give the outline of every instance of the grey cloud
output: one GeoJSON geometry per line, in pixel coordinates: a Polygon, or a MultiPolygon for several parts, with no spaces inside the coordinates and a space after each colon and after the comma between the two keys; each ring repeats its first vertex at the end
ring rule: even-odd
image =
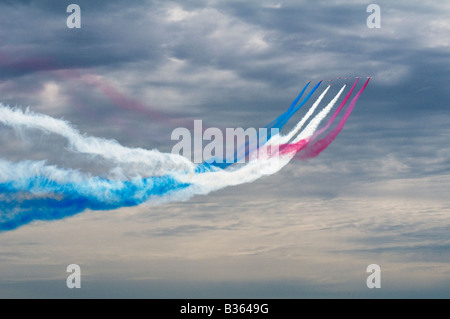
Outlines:
{"type": "MultiPolygon", "coordinates": [[[[48,283],[48,296],[64,295],[59,281],[34,281],[36,277],[54,278],[55,263],[75,259],[94,264],[92,284],[80,296],[220,296],[247,297],[264,288],[263,296],[367,296],[358,279],[366,261],[377,257],[391,267],[391,280],[401,288],[384,290],[384,296],[448,296],[448,285],[416,283],[425,290],[417,294],[408,290],[409,282],[393,278],[412,267],[412,277],[428,282],[429,267],[438,267],[436,277],[443,283],[448,282],[448,225],[449,119],[449,56],[447,19],[449,8],[445,2],[423,3],[406,1],[382,2],[382,29],[372,31],[365,26],[366,5],[360,1],[280,1],[280,8],[267,7],[273,2],[247,1],[149,1],[130,4],[125,1],[74,1],[82,7],[82,29],[67,30],[65,9],[71,1],[1,1],[0,6],[0,90],[2,103],[17,104],[72,122],[82,133],[116,139],[122,144],[170,151],[170,130],[194,119],[203,119],[208,126],[262,127],[284,112],[306,82],[349,76],[374,76],[340,135],[326,151],[312,161],[293,161],[277,175],[182,202],[155,207],[140,207],[99,214],[90,212],[52,224],[35,224],[5,236],[1,251],[2,296],[37,296],[48,283]],[[162,278],[150,293],[143,284],[128,278],[147,275],[162,278]],[[115,90],[109,95],[82,77],[87,75],[98,76],[115,90]],[[136,102],[161,115],[162,120],[127,106],[136,102]],[[106,264],[112,267],[110,275],[119,281],[93,282],[101,276],[106,264]],[[4,282],[11,274],[31,273],[23,283],[4,282]],[[337,283],[330,276],[330,265],[337,265],[333,277],[354,278],[337,283]],[[125,97],[122,106],[114,98],[117,91],[125,97]],[[194,277],[198,282],[181,280],[182,275],[194,277]],[[251,277],[247,283],[239,283],[244,273],[251,277]],[[128,287],[129,294],[119,292],[119,287],[128,287]],[[170,10],[180,10],[177,14],[170,19],[170,10]],[[80,72],[68,77],[66,70],[80,72]],[[260,278],[276,278],[267,282],[260,278]]],[[[10,160],[33,159],[71,165],[96,174],[107,168],[90,159],[64,151],[65,142],[56,137],[29,131],[26,141],[4,126],[0,129],[1,157],[10,160]]],[[[305,113],[311,101],[287,124],[285,132],[305,113]]],[[[330,95],[344,82],[335,80],[330,95]]]]}
{"type": "Polygon", "coordinates": [[[230,229],[231,226],[223,228],[222,227],[218,227],[211,225],[199,225],[194,224],[190,225],[182,225],[174,227],[158,228],[159,229],[150,230],[138,233],[128,233],[125,235],[136,236],[143,236],[147,237],[158,236],[170,236],[168,237],[177,236],[183,236],[190,235],[198,233],[205,233],[209,231],[216,231],[222,229],[230,229]]]}

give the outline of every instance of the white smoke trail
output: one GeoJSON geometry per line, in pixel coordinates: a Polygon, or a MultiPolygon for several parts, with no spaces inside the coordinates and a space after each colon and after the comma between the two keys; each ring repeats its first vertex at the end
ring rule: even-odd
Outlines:
{"type": "MultiPolygon", "coordinates": [[[[124,181],[116,180],[110,180],[102,178],[70,169],[62,169],[52,165],[46,165],[45,161],[23,161],[16,163],[9,162],[0,159],[0,184],[7,183],[10,188],[17,192],[26,192],[36,196],[58,195],[61,192],[67,191],[71,187],[75,187],[77,195],[92,198],[101,201],[120,201],[120,194],[116,192],[127,187],[124,181]]],[[[143,188],[142,179],[135,178],[130,181],[134,186],[143,188]]]]}
{"type": "MultiPolygon", "coordinates": [[[[259,158],[237,168],[230,168],[226,170],[217,169],[210,172],[196,173],[192,171],[188,174],[184,171],[170,171],[171,176],[182,183],[189,183],[189,187],[172,192],[167,195],[149,198],[149,203],[165,202],[175,200],[185,200],[197,194],[207,194],[222,188],[252,182],[264,176],[272,175],[282,169],[293,157],[285,156],[275,157],[259,158]]],[[[68,170],[46,165],[42,162],[25,161],[14,164],[0,160],[0,183],[12,181],[15,189],[29,190],[33,193],[46,192],[53,192],[51,185],[40,185],[34,189],[29,187],[30,179],[37,176],[61,185],[69,183],[78,185],[78,194],[95,197],[108,193],[109,189],[119,189],[124,186],[121,180],[105,180],[72,170],[68,170]]],[[[26,127],[31,127],[59,134],[67,138],[71,143],[75,151],[83,150],[87,152],[104,155],[106,159],[116,154],[111,154],[111,150],[118,150],[123,156],[135,153],[148,155],[146,150],[126,148],[114,141],[82,136],[66,122],[54,119],[48,116],[14,110],[0,106],[0,122],[14,127],[18,125],[26,127]]],[[[311,115],[328,90],[328,87],[315,103],[311,109],[287,135],[281,138],[276,136],[272,137],[279,142],[294,135],[311,115]]],[[[333,106],[333,101],[337,101],[337,95],[324,110],[314,117],[311,123],[318,123],[333,106]]],[[[160,155],[159,161],[168,154],[151,151],[160,155]]],[[[317,125],[306,127],[313,133],[317,125]]],[[[114,157],[118,161],[125,161],[125,157],[114,157]]]]}
{"type": "Polygon", "coordinates": [[[197,170],[198,166],[181,156],[151,150],[126,148],[114,140],[83,136],[66,122],[43,115],[8,108],[0,104],[0,122],[15,128],[19,127],[32,128],[61,135],[67,139],[73,151],[101,156],[118,164],[138,163],[151,167],[161,165],[152,171],[152,176],[146,179],[136,174],[133,179],[107,179],[73,170],[46,165],[42,162],[25,161],[17,163],[11,163],[0,159],[0,197],[5,198],[0,203],[0,231],[13,229],[37,219],[59,219],[81,212],[86,209],[106,210],[143,204],[159,204],[174,201],[184,201],[195,195],[204,195],[223,188],[253,182],[262,177],[275,174],[290,162],[295,155],[295,151],[273,155],[266,150],[275,145],[284,145],[295,136],[293,144],[304,140],[307,144],[321,122],[329,113],[346,87],[345,84],[328,105],[315,115],[305,129],[298,133],[312,115],[328,91],[329,87],[322,93],[307,113],[287,135],[276,134],[262,148],[266,155],[253,158],[246,164],[239,166],[233,166],[223,169],[216,167],[212,170],[197,170]]]}
{"type": "Polygon", "coordinates": [[[306,127],[291,143],[295,143],[303,139],[305,139],[311,137],[317,129],[321,121],[326,117],[333,107],[339,98],[346,86],[346,83],[340,90],[336,96],[331,100],[329,104],[316,115],[306,127]]]}
{"type": "MultiPolygon", "coordinates": [[[[269,157],[277,158],[283,162],[285,166],[295,154],[280,154],[278,151],[280,145],[284,145],[301,129],[304,124],[311,116],[324,97],[330,87],[329,85],[316,101],[307,113],[288,134],[285,135],[279,134],[272,136],[270,140],[263,146],[251,154],[250,158],[254,160],[258,158],[263,159],[269,157]],[[273,152],[274,146],[279,146],[275,148],[273,152]],[[288,159],[286,163],[284,159],[288,159]]],[[[345,84],[325,108],[320,111],[310,122],[304,130],[299,133],[292,143],[296,143],[303,139],[306,139],[312,136],[317,129],[320,123],[327,115],[331,110],[339,98],[346,86],[345,84]]]]}
{"type": "MultiPolygon", "coordinates": [[[[166,172],[182,183],[187,183],[192,185],[168,196],[163,196],[155,199],[155,201],[168,201],[172,198],[178,200],[185,200],[197,194],[206,194],[219,189],[246,183],[250,183],[264,176],[272,175],[282,169],[293,158],[293,154],[286,154],[282,156],[259,157],[242,166],[225,170],[217,169],[209,172],[195,173],[191,169],[189,175],[184,171],[176,171],[166,172]]],[[[19,110],[12,110],[0,105],[0,122],[12,126],[21,125],[27,127],[31,127],[59,134],[67,138],[73,146],[75,151],[83,150],[90,153],[100,154],[106,158],[113,158],[119,162],[125,161],[127,156],[134,154],[138,155],[150,165],[148,152],[157,159],[151,158],[152,162],[166,158],[179,157],[174,155],[141,149],[130,149],[122,146],[115,141],[82,136],[66,122],[43,115],[35,114],[28,111],[24,113],[19,110]],[[110,153],[118,150],[118,154],[110,153]]],[[[59,169],[53,166],[44,166],[42,162],[25,161],[12,165],[5,161],[0,161],[0,182],[13,180],[17,184],[26,181],[33,176],[42,176],[59,184],[72,183],[89,185],[85,190],[99,189],[100,193],[105,191],[105,187],[111,187],[111,183],[71,170],[59,169]]],[[[313,135],[318,126],[335,104],[345,87],[345,84],[338,93],[328,105],[314,117],[304,130],[298,135],[294,142],[313,135]]],[[[271,144],[278,143],[284,143],[297,133],[312,114],[327,92],[329,88],[328,86],[308,112],[289,133],[283,136],[277,135],[272,137],[271,144]]],[[[121,184],[120,180],[113,182],[121,184]]],[[[266,144],[263,148],[271,147],[266,144]]],[[[140,159],[131,158],[135,161],[140,159]]]]}
{"type": "MultiPolygon", "coordinates": [[[[289,141],[301,128],[313,113],[327,92],[329,88],[328,86],[318,99],[307,113],[288,134],[284,135],[277,134],[270,139],[271,143],[267,143],[259,149],[259,156],[252,156],[250,162],[245,165],[234,170],[222,170],[192,175],[188,177],[184,176],[178,177],[183,181],[193,183],[189,188],[185,190],[187,192],[190,187],[195,194],[206,194],[212,191],[227,187],[246,183],[250,183],[264,176],[272,175],[279,171],[288,164],[295,154],[272,154],[269,156],[269,148],[276,144],[280,145],[289,141]]],[[[297,142],[302,139],[312,136],[317,129],[319,124],[323,120],[333,107],[347,85],[344,85],[337,94],[322,111],[315,116],[303,131],[299,133],[300,138],[297,137],[293,142],[297,142]]]]}
{"type": "Polygon", "coordinates": [[[279,134],[279,138],[272,141],[270,139],[269,141],[271,145],[275,145],[275,140],[277,145],[278,144],[284,144],[290,141],[295,134],[302,128],[305,123],[311,116],[314,112],[328,91],[331,86],[330,84],[322,93],[315,102],[302,119],[297,124],[288,134],[284,135],[279,134]]]}
{"type": "Polygon", "coordinates": [[[68,122],[53,118],[49,116],[35,113],[27,109],[24,113],[21,109],[14,109],[7,107],[0,103],[0,123],[14,128],[21,127],[31,129],[35,129],[56,134],[66,138],[69,143],[69,148],[73,151],[93,155],[99,155],[106,159],[111,160],[118,164],[132,164],[137,163],[144,166],[141,170],[145,171],[150,175],[162,175],[174,170],[185,172],[193,171],[196,167],[193,163],[183,156],[169,153],[162,153],[156,150],[148,150],[140,148],[128,148],[123,146],[116,141],[100,138],[81,135],[76,129],[72,128],[68,122]]]}

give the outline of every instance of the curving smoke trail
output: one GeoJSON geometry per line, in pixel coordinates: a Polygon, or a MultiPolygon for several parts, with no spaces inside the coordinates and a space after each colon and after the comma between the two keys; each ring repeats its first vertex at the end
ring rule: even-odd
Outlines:
{"type": "Polygon", "coordinates": [[[302,152],[297,153],[297,157],[301,159],[309,159],[313,158],[317,156],[327,148],[334,140],[343,128],[347,120],[352,112],[355,105],[360,96],[363,92],[367,86],[370,80],[370,76],[360,90],[355,96],[352,100],[343,117],[337,126],[331,131],[323,138],[313,144],[308,145],[302,152]]]}
{"type": "Polygon", "coordinates": [[[11,230],[35,220],[54,220],[74,215],[87,209],[96,210],[106,210],[139,205],[155,197],[162,196],[190,185],[180,182],[172,176],[157,176],[146,178],[138,178],[122,181],[95,177],[72,170],[60,169],[54,166],[48,166],[43,162],[24,161],[19,163],[12,163],[0,160],[0,217],[0,231],[11,230]]]}
{"type": "Polygon", "coordinates": [[[337,116],[350,97],[359,79],[357,78],[352,87],[333,115],[324,127],[319,130],[316,129],[320,122],[327,114],[332,109],[328,107],[334,105],[345,86],[341,90],[332,102],[318,114],[306,129],[290,144],[281,144],[279,147],[279,153],[281,156],[286,155],[294,156],[304,160],[316,157],[328,147],[333,142],[344,126],[362,92],[364,91],[370,80],[370,78],[368,78],[364,85],[352,100],[346,112],[336,128],[329,132],[326,137],[325,137],[313,144],[313,142],[316,138],[319,135],[332,125],[337,116]]]}
{"type": "MultiPolygon", "coordinates": [[[[310,80],[304,87],[296,98],[291,104],[287,111],[265,126],[265,128],[271,128],[277,126],[288,114],[292,112],[298,103],[308,86],[310,85],[311,81],[310,80]]],[[[310,93],[307,98],[309,98],[322,81],[320,81],[316,86],[310,93]]]]}
{"type": "MultiPolygon", "coordinates": [[[[347,85],[344,85],[326,107],[319,112],[310,122],[302,132],[294,139],[292,143],[286,144],[301,127],[300,123],[301,125],[308,119],[318,105],[315,105],[311,108],[312,112],[308,112],[305,116],[299,123],[295,129],[284,137],[280,137],[278,141],[279,145],[279,151],[280,155],[290,155],[291,157],[310,143],[313,134],[321,122],[327,115],[331,110],[337,101],[347,85]]],[[[327,89],[323,94],[326,93],[327,89]]]]}
{"type": "Polygon", "coordinates": [[[264,145],[264,141],[269,141],[272,136],[272,129],[276,129],[276,131],[280,131],[288,121],[310,98],[318,88],[323,81],[319,81],[316,85],[308,94],[302,102],[297,105],[302,96],[307,88],[311,82],[308,82],[302,90],[297,97],[291,104],[288,110],[277,118],[268,124],[263,128],[267,129],[263,131],[265,135],[261,136],[259,130],[255,136],[249,138],[252,140],[256,139],[257,143],[253,143],[250,141],[239,147],[238,147],[237,151],[233,154],[233,158],[218,162],[216,159],[209,164],[216,167],[219,167],[223,169],[249,156],[249,154],[255,152],[256,149],[264,145]],[[259,143],[262,144],[255,147],[249,147],[249,145],[254,145],[259,143]]]}
{"type": "Polygon", "coordinates": [[[307,102],[314,92],[315,92],[322,82],[321,80],[311,91],[303,101],[298,105],[294,108],[287,112],[274,127],[275,127],[281,130],[290,118],[307,102]]]}
{"type": "MultiPolygon", "coordinates": [[[[279,137],[276,142],[279,144],[283,144],[289,142],[298,132],[309,119],[315,111],[317,107],[321,102],[323,98],[324,98],[331,86],[330,84],[322,93],[316,101],[301,120],[297,123],[293,130],[284,136],[283,137],[280,133],[279,137]]],[[[269,139],[269,143],[274,144],[274,139],[270,140],[269,139]]],[[[340,93],[339,91],[335,98],[336,99],[339,97],[340,93]]]]}
{"type": "Polygon", "coordinates": [[[119,165],[124,164],[137,163],[143,165],[143,169],[150,175],[161,175],[171,170],[194,171],[195,165],[183,156],[169,153],[162,153],[156,150],[150,150],[139,148],[130,148],[122,146],[117,141],[83,135],[71,126],[68,122],[45,115],[32,112],[28,109],[24,111],[20,109],[12,109],[0,103],[0,123],[15,128],[21,127],[28,129],[35,129],[51,133],[56,134],[67,139],[69,149],[75,152],[97,156],[101,156],[105,159],[110,160],[119,165]]]}
{"type": "MultiPolygon", "coordinates": [[[[273,135],[267,144],[260,147],[262,156],[249,156],[249,162],[240,166],[230,166],[225,169],[206,164],[195,165],[180,155],[162,153],[156,150],[123,147],[116,141],[82,135],[67,122],[47,116],[0,105],[0,122],[15,129],[21,128],[36,129],[57,134],[67,139],[70,151],[100,157],[100,160],[114,162],[119,168],[130,162],[139,163],[150,170],[148,175],[142,175],[135,171],[131,171],[132,177],[122,179],[94,176],[74,170],[48,165],[43,162],[24,161],[16,163],[0,160],[0,232],[14,229],[37,220],[56,220],[77,214],[87,209],[94,210],[108,210],[139,205],[144,203],[155,204],[177,200],[186,200],[195,195],[206,194],[225,187],[252,182],[262,177],[274,174],[287,165],[296,154],[302,154],[302,158],[310,158],[316,156],[330,144],[341,130],[355,105],[357,100],[367,85],[368,80],[352,101],[339,125],[323,139],[311,145],[320,122],[325,118],[339,98],[346,86],[344,85],[328,105],[314,116],[305,128],[300,130],[312,115],[328,91],[329,85],[322,93],[307,113],[287,135],[273,135]],[[267,150],[276,145],[280,151],[274,154],[267,150]],[[292,144],[286,143],[293,138],[292,144]]],[[[302,104],[295,106],[300,98],[301,94],[294,103],[279,119],[275,126],[291,117],[302,104]]]]}
{"type": "Polygon", "coordinates": [[[319,130],[315,132],[313,136],[312,135],[311,140],[313,140],[319,135],[326,131],[332,124],[340,112],[347,102],[353,92],[355,87],[359,80],[359,76],[355,81],[351,88],[341,103],[332,116],[331,116],[326,125],[319,130]]]}

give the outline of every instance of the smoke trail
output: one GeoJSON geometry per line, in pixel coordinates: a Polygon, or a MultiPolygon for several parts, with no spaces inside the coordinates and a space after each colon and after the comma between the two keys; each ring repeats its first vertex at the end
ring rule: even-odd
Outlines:
{"type": "MultiPolygon", "coordinates": [[[[247,146],[252,145],[256,138],[257,144],[261,140],[267,140],[267,136],[260,137],[259,132],[257,132],[256,136],[249,137],[249,141],[242,145],[238,146],[231,159],[230,158],[224,159],[226,160],[217,161],[217,159],[210,161],[210,165],[222,168],[226,168],[232,164],[237,162],[241,159],[246,157],[251,151],[247,146]]],[[[304,87],[296,98],[291,104],[287,111],[271,122],[264,127],[264,128],[268,130],[272,128],[287,114],[295,107],[301,98],[308,86],[310,85],[311,81],[309,81],[304,87]]]]}
{"type": "Polygon", "coordinates": [[[292,116],[296,112],[307,102],[314,92],[315,92],[322,82],[321,80],[311,91],[307,96],[298,106],[294,108],[279,121],[281,122],[276,124],[278,125],[274,126],[278,128],[281,130],[287,122],[292,116]]]}
{"type": "Polygon", "coordinates": [[[261,147],[253,152],[249,155],[249,159],[261,158],[266,157],[276,156],[287,153],[287,149],[291,149],[293,150],[298,148],[300,143],[292,144],[286,144],[303,126],[305,122],[309,119],[328,91],[331,86],[330,84],[322,93],[305,115],[295,126],[289,133],[285,135],[279,134],[277,136],[273,136],[266,144],[265,146],[261,147]]]}
{"type": "Polygon", "coordinates": [[[311,140],[313,140],[319,135],[328,129],[334,121],[342,109],[343,107],[347,102],[353,92],[354,89],[359,80],[359,76],[355,81],[350,90],[334,113],[328,121],[326,125],[315,133],[311,140]]]}
{"type": "Polygon", "coordinates": [[[261,160],[251,162],[235,170],[224,170],[208,171],[200,173],[171,175],[146,178],[135,178],[131,180],[112,180],[97,177],[71,170],[60,169],[54,166],[47,166],[42,162],[35,162],[27,161],[16,163],[12,163],[0,160],[0,232],[14,229],[37,220],[57,220],[72,216],[87,209],[96,210],[108,210],[139,205],[144,203],[155,204],[177,200],[185,200],[195,195],[205,195],[213,191],[229,186],[252,182],[263,176],[271,175],[275,173],[288,163],[290,159],[284,159],[281,163],[272,157],[261,160]]]}
{"type": "Polygon", "coordinates": [[[290,140],[291,140],[294,135],[302,128],[305,122],[309,119],[316,109],[330,88],[331,86],[330,84],[322,93],[313,105],[308,111],[302,119],[297,124],[292,131],[287,134],[284,136],[280,136],[278,143],[286,143],[290,140]]]}
{"type": "Polygon", "coordinates": [[[72,170],[60,169],[54,166],[49,166],[42,162],[25,161],[17,163],[11,163],[0,159],[0,231],[13,229],[35,220],[52,220],[67,217],[88,209],[97,210],[108,210],[123,207],[135,206],[143,203],[155,197],[159,197],[187,187],[190,184],[180,182],[173,176],[155,176],[147,178],[136,178],[124,181],[95,177],[72,170]]]}
{"type": "Polygon", "coordinates": [[[86,154],[102,156],[104,158],[115,162],[128,164],[133,163],[138,163],[144,165],[149,175],[162,175],[171,170],[191,171],[195,169],[195,165],[186,158],[180,155],[166,153],[162,153],[156,150],[148,150],[140,148],[128,148],[123,146],[114,140],[110,140],[94,137],[88,137],[80,134],[76,129],[72,128],[68,122],[50,117],[50,116],[34,113],[27,109],[24,113],[21,109],[12,109],[0,103],[0,122],[13,128],[22,127],[30,129],[36,129],[56,134],[66,138],[69,143],[69,147],[72,151],[86,154]]]}
{"type": "MultiPolygon", "coordinates": [[[[291,117],[306,103],[312,95],[315,92],[322,82],[323,81],[319,81],[316,85],[309,93],[301,103],[294,108],[291,104],[291,106],[287,112],[286,112],[280,116],[274,121],[267,126],[264,128],[276,128],[279,130],[281,130],[291,117]],[[273,125],[271,124],[275,122],[273,125]]],[[[270,132],[268,129],[267,133],[268,133],[267,137],[263,140],[269,141],[272,137],[270,132]]]]}
{"type": "MultiPolygon", "coordinates": [[[[93,137],[87,137],[82,135],[67,122],[62,120],[55,119],[49,116],[34,113],[28,109],[25,112],[19,109],[12,109],[0,103],[0,123],[14,127],[24,127],[30,129],[37,129],[59,135],[67,139],[69,143],[69,147],[72,151],[94,155],[98,155],[115,162],[119,164],[125,164],[128,166],[133,163],[138,163],[144,167],[139,168],[139,173],[145,172],[149,175],[162,175],[169,171],[174,170],[191,171],[197,169],[189,160],[182,156],[171,154],[164,154],[154,150],[147,150],[139,148],[132,149],[124,147],[114,140],[110,140],[93,137]]],[[[305,86],[299,95],[291,105],[288,111],[293,109],[305,91],[310,82],[305,85],[305,86]]],[[[319,84],[309,93],[307,100],[317,88],[319,84]]],[[[219,166],[213,163],[208,169],[214,169],[214,166],[219,166]]],[[[202,165],[201,171],[206,169],[206,165],[202,165]]],[[[224,168],[231,164],[228,164],[221,167],[224,168]]],[[[134,165],[133,170],[137,169],[134,165]]]]}
{"type": "Polygon", "coordinates": [[[267,128],[269,128],[274,127],[279,120],[287,114],[292,111],[297,104],[307,88],[310,85],[311,81],[309,81],[304,87],[296,98],[291,104],[287,111],[268,124],[264,127],[267,128]]]}
{"type": "MultiPolygon", "coordinates": [[[[193,173],[179,172],[173,172],[169,175],[159,176],[154,176],[147,178],[136,177],[130,180],[112,180],[84,174],[74,170],[68,170],[46,165],[42,162],[25,161],[17,163],[11,163],[0,159],[0,231],[12,230],[36,220],[57,220],[77,214],[87,209],[96,210],[109,210],[124,207],[134,206],[144,203],[152,203],[165,202],[173,200],[185,200],[197,194],[207,194],[213,191],[229,186],[252,182],[263,176],[274,174],[289,162],[290,158],[285,158],[280,161],[274,157],[251,162],[240,168],[228,170],[213,169],[197,170],[193,173]]],[[[58,125],[62,122],[57,120],[58,125]]],[[[18,121],[13,123],[23,123],[18,121]]]]}
{"type": "Polygon", "coordinates": [[[265,126],[264,134],[265,135],[261,136],[259,130],[255,136],[250,138],[253,142],[255,137],[257,141],[257,143],[251,143],[250,141],[238,147],[237,151],[233,154],[233,158],[229,158],[223,161],[219,162],[216,160],[214,160],[209,164],[216,167],[219,167],[223,169],[249,156],[249,154],[255,151],[255,149],[248,146],[257,144],[256,150],[263,145],[272,138],[272,129],[281,130],[287,122],[309,99],[314,93],[323,81],[320,81],[309,93],[301,103],[295,107],[298,102],[308,86],[312,82],[308,82],[297,97],[291,104],[288,110],[277,118],[265,126]]]}
{"type": "Polygon", "coordinates": [[[323,132],[330,126],[350,97],[359,79],[357,78],[349,91],[343,100],[340,105],[324,127],[317,131],[317,128],[320,123],[326,116],[338,99],[346,85],[343,86],[335,98],[330,102],[331,106],[328,110],[328,106],[322,111],[323,113],[318,115],[302,133],[295,139],[293,143],[289,144],[284,144],[279,146],[279,150],[280,154],[288,154],[295,155],[302,150],[309,146],[315,139],[319,135],[323,132]]]}
{"type": "MultiPolygon", "coordinates": [[[[190,188],[194,188],[197,194],[206,194],[214,190],[229,186],[252,182],[260,177],[273,174],[277,172],[287,165],[297,152],[308,143],[308,138],[312,136],[320,123],[331,110],[344,90],[346,86],[345,84],[336,95],[323,110],[316,115],[302,132],[296,138],[294,144],[283,144],[279,146],[285,150],[272,154],[270,151],[271,146],[284,141],[289,141],[286,137],[290,137],[296,134],[305,121],[310,117],[313,112],[308,112],[288,134],[284,136],[277,135],[272,137],[271,142],[266,144],[258,150],[258,156],[252,156],[250,162],[243,166],[232,170],[219,170],[212,172],[206,172],[202,174],[196,174],[189,179],[190,188]]],[[[328,87],[319,98],[320,100],[311,107],[314,110],[326,94],[328,87]]],[[[180,177],[180,181],[187,182],[188,180],[184,177],[180,177]]]]}
{"type": "Polygon", "coordinates": [[[149,117],[149,118],[160,121],[166,119],[158,112],[153,110],[143,103],[137,100],[129,98],[109,84],[98,76],[90,74],[86,74],[88,75],[83,75],[82,79],[87,83],[96,87],[107,97],[115,104],[126,110],[131,110],[134,112],[138,112],[149,117]]]}
{"type": "Polygon", "coordinates": [[[331,110],[339,98],[346,86],[345,84],[340,90],[336,96],[330,101],[328,105],[317,114],[310,122],[306,127],[293,141],[293,143],[295,143],[302,139],[309,138],[312,136],[321,122],[328,114],[331,110]]]}
{"type": "Polygon", "coordinates": [[[158,122],[168,122],[179,125],[183,125],[187,128],[193,121],[188,121],[180,114],[175,114],[171,112],[170,117],[162,112],[136,99],[127,96],[107,81],[102,77],[92,73],[85,74],[78,69],[62,69],[55,62],[54,57],[48,56],[43,57],[39,56],[19,57],[15,56],[11,53],[0,51],[0,67],[15,73],[45,72],[61,80],[72,80],[74,79],[83,81],[91,87],[95,87],[107,97],[112,103],[121,108],[128,111],[138,112],[140,114],[158,122]]]}
{"type": "Polygon", "coordinates": [[[368,78],[364,85],[352,100],[343,117],[337,126],[331,131],[327,135],[327,136],[321,139],[314,144],[310,145],[301,152],[296,155],[302,159],[309,159],[313,158],[317,156],[327,148],[334,140],[340,132],[344,126],[346,121],[349,117],[356,103],[360,96],[363,92],[368,84],[371,78],[368,78]]]}
{"type": "MultiPolygon", "coordinates": [[[[154,204],[176,200],[185,200],[197,194],[205,194],[229,186],[252,182],[263,176],[272,175],[287,165],[297,152],[307,147],[318,126],[330,111],[345,88],[345,84],[331,102],[314,117],[303,131],[299,133],[291,144],[283,144],[279,154],[253,159],[244,166],[222,169],[204,164],[200,167],[189,162],[194,169],[158,170],[159,175],[144,178],[139,176],[124,180],[103,178],[79,172],[46,165],[42,162],[27,161],[15,163],[0,160],[0,231],[11,230],[36,220],[53,220],[68,217],[88,209],[95,210],[107,210],[138,205],[145,203],[154,204]]],[[[97,147],[101,149],[94,152],[108,159],[113,159],[119,164],[136,151],[149,166],[155,162],[152,151],[141,149],[129,149],[113,141],[82,136],[79,132],[71,128],[67,122],[32,113],[8,109],[0,104],[0,121],[14,127],[20,126],[31,127],[59,134],[68,139],[74,152],[83,150],[88,154],[97,147]],[[124,154],[111,154],[111,149],[124,154]]],[[[368,84],[368,80],[352,101],[338,127],[327,136],[327,144],[318,142],[311,146],[312,153],[319,153],[331,143],[344,125],[360,95],[368,84]]],[[[297,133],[312,114],[329,89],[328,86],[308,112],[286,136],[277,135],[261,149],[266,149],[274,143],[288,141],[297,133]]],[[[173,161],[171,157],[156,151],[163,160],[173,161]]]]}
{"type": "MultiPolygon", "coordinates": [[[[347,85],[343,85],[343,86],[336,95],[329,103],[326,107],[321,110],[310,122],[302,132],[294,139],[292,143],[288,144],[282,144],[288,141],[285,138],[275,142],[279,142],[279,152],[280,156],[287,156],[291,158],[298,152],[309,144],[311,137],[317,129],[320,123],[327,115],[331,110],[337,101],[347,85]]],[[[288,136],[292,135],[292,131],[288,136]]]]}
{"type": "Polygon", "coordinates": [[[89,85],[94,86],[100,91],[114,104],[124,110],[133,112],[147,117],[152,120],[156,120],[156,122],[162,124],[179,125],[191,129],[193,124],[192,119],[190,120],[181,114],[171,112],[170,117],[162,112],[134,98],[129,97],[100,76],[95,74],[85,74],[81,75],[77,70],[70,70],[69,72],[65,72],[66,76],[76,76],[89,85]]]}
{"type": "Polygon", "coordinates": [[[302,133],[295,139],[295,143],[291,144],[281,144],[287,141],[299,131],[301,127],[311,115],[315,109],[327,92],[328,88],[324,91],[316,102],[307,113],[288,134],[283,136],[279,134],[275,136],[265,145],[253,153],[253,156],[250,157],[251,161],[246,165],[233,171],[226,170],[222,170],[215,172],[207,172],[206,174],[196,175],[192,180],[193,185],[208,185],[209,189],[223,187],[252,181],[262,176],[276,173],[289,163],[296,153],[308,144],[310,135],[313,135],[318,126],[330,111],[339,98],[346,86],[345,84],[336,95],[323,110],[314,117],[302,133]],[[271,153],[271,146],[279,144],[279,152],[271,153]]]}

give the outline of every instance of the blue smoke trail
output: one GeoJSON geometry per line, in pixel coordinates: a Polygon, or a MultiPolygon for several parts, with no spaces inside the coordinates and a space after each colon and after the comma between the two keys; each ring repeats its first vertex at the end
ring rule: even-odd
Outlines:
{"type": "Polygon", "coordinates": [[[310,85],[311,81],[307,83],[297,97],[291,104],[287,111],[279,116],[279,117],[271,122],[264,127],[268,128],[271,128],[275,126],[278,121],[291,111],[297,104],[307,88],[310,85]]]}
{"type": "MultiPolygon", "coordinates": [[[[264,127],[268,135],[261,138],[259,130],[256,135],[256,137],[258,146],[256,147],[258,148],[264,145],[272,136],[272,129],[277,129],[274,131],[280,131],[289,120],[309,99],[314,93],[323,81],[318,82],[316,85],[299,105],[297,105],[301,97],[311,82],[310,80],[305,86],[295,100],[291,104],[288,110],[277,118],[268,124],[264,127]]],[[[232,159],[226,159],[221,162],[215,160],[210,163],[210,165],[224,169],[246,157],[255,150],[249,148],[249,142],[246,142],[244,145],[238,146],[238,150],[234,154],[232,159]],[[238,155],[242,149],[246,149],[245,150],[244,154],[238,155]]],[[[206,170],[203,167],[206,163],[203,163],[198,165],[202,167],[198,169],[200,170],[206,170]]]]}
{"type": "Polygon", "coordinates": [[[0,201],[0,231],[12,230],[36,220],[57,220],[77,214],[87,209],[96,210],[110,210],[122,207],[129,207],[141,204],[152,198],[170,194],[190,186],[190,184],[181,182],[169,175],[144,178],[135,178],[131,180],[122,181],[96,177],[85,177],[74,171],[62,171],[53,167],[45,166],[41,163],[23,162],[16,164],[12,164],[2,161],[2,168],[18,168],[19,174],[21,169],[28,166],[33,175],[37,167],[40,171],[35,175],[22,177],[18,175],[15,179],[3,180],[0,184],[0,194],[4,197],[0,201]],[[55,180],[54,176],[49,176],[53,171],[57,177],[60,173],[63,179],[70,177],[68,181],[55,180]]]}
{"type": "Polygon", "coordinates": [[[277,129],[281,130],[290,118],[307,102],[314,92],[315,92],[322,82],[323,81],[321,81],[317,83],[317,84],[310,92],[302,102],[296,107],[285,113],[288,113],[284,116],[282,115],[280,120],[279,121],[274,127],[279,128],[277,129]]]}
{"type": "MultiPolygon", "coordinates": [[[[167,169],[157,171],[163,174],[144,178],[136,177],[129,180],[119,180],[93,176],[73,170],[58,169],[54,166],[47,166],[42,162],[25,161],[14,164],[0,159],[0,232],[15,229],[36,220],[56,220],[75,215],[87,209],[96,210],[109,210],[125,207],[135,206],[156,198],[165,199],[171,196],[181,197],[198,193],[203,193],[209,189],[209,179],[214,183],[215,177],[203,175],[207,180],[197,184],[190,178],[191,174],[206,173],[216,171],[224,173],[217,165],[204,163],[196,166],[194,172],[186,170],[174,170],[172,165],[167,169]]],[[[140,149],[136,150],[126,148],[115,142],[114,143],[95,138],[84,138],[78,131],[74,131],[67,123],[41,116],[38,127],[52,126],[52,131],[64,136],[74,143],[76,147],[71,151],[91,154],[90,151],[101,154],[107,159],[112,158],[122,161],[128,157],[131,161],[137,154],[144,163],[150,161],[148,165],[166,161],[186,164],[169,155],[140,149]],[[153,160],[154,156],[159,161],[153,160]]],[[[308,100],[320,85],[322,81],[317,84],[303,101],[297,105],[308,84],[304,88],[285,113],[267,125],[266,128],[276,127],[282,128],[293,114],[308,100]]],[[[35,124],[36,119],[31,115],[13,112],[6,124],[14,127],[17,123],[24,125],[35,124]]],[[[237,180],[242,180],[247,171],[240,173],[237,180]]],[[[222,184],[229,177],[221,174],[222,184]]],[[[182,168],[190,166],[182,165],[182,168]]]]}

